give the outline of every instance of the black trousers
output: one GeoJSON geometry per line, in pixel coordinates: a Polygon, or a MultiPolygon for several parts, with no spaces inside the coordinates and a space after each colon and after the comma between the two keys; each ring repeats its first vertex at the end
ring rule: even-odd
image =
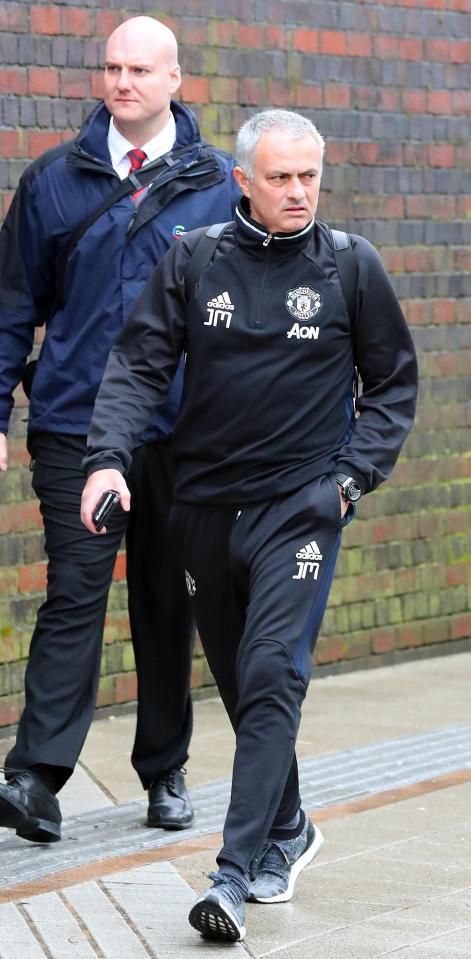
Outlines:
{"type": "MultiPolygon", "coordinates": [[[[95,537],[80,523],[80,502],[84,481],[81,463],[86,447],[85,437],[36,432],[30,439],[30,448],[34,458],[33,487],[39,499],[44,525],[48,570],[46,599],[38,611],[25,677],[25,706],[19,724],[16,741],[6,760],[6,773],[44,763],[54,768],[58,789],[67,781],[77,761],[94,714],[99,675],[103,630],[108,596],[115,560],[127,524],[127,515],[118,509],[112,515],[105,536],[95,537]]],[[[171,586],[178,580],[177,572],[168,587],[165,607],[159,607],[162,590],[156,587],[159,569],[165,567],[167,539],[166,522],[171,505],[170,448],[165,441],[150,452],[155,470],[160,457],[162,473],[166,478],[160,490],[158,476],[153,489],[159,500],[159,516],[164,528],[153,527],[154,542],[147,536],[144,545],[138,541],[142,522],[131,523],[131,582],[139,584],[137,597],[129,596],[131,609],[139,604],[139,614],[132,620],[139,636],[134,635],[140,695],[134,764],[145,787],[169,766],[177,765],[186,759],[191,728],[191,707],[188,690],[189,686],[192,629],[188,598],[182,597],[188,612],[186,633],[176,641],[170,669],[168,648],[160,655],[161,643],[169,643],[169,609],[176,608],[175,623],[181,626],[184,620],[181,609],[183,574],[174,593],[171,586]],[[148,609],[153,628],[143,630],[148,609]],[[149,586],[147,599],[143,583],[149,586]],[[182,663],[178,658],[183,648],[182,663]]],[[[144,451],[139,453],[138,474],[143,472],[144,451]]],[[[134,487],[137,502],[139,498],[137,477],[134,487]]],[[[147,502],[149,516],[153,511],[153,503],[147,502]]]]}
{"type": "Polygon", "coordinates": [[[338,488],[334,478],[325,475],[287,497],[239,510],[176,503],[170,522],[180,543],[197,624],[206,655],[237,737],[231,798],[224,829],[224,844],[217,860],[230,860],[245,870],[256,861],[269,831],[290,821],[300,806],[295,746],[303,701],[311,674],[312,655],[328,597],[341,536],[341,528],[349,519],[341,520],[338,488]]]}
{"type": "Polygon", "coordinates": [[[173,496],[174,475],[170,440],[142,446],[135,450],[131,469],[127,478],[132,498],[132,506],[126,534],[127,574],[130,620],[138,683],[137,723],[132,762],[145,789],[150,786],[159,773],[183,764],[187,761],[193,721],[190,684],[194,631],[193,615],[180,559],[168,527],[169,514],[173,496]]]}

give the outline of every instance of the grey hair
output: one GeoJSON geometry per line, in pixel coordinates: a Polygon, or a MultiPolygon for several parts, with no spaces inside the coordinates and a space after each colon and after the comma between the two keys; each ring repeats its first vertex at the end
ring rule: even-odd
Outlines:
{"type": "Polygon", "coordinates": [[[313,136],[321,151],[321,164],[324,155],[325,147],[325,140],[312,122],[304,116],[291,111],[276,109],[268,109],[250,117],[241,127],[237,136],[235,152],[237,163],[251,180],[253,176],[253,162],[255,149],[262,135],[274,131],[279,132],[280,136],[285,136],[295,139],[301,138],[309,134],[313,136]]]}

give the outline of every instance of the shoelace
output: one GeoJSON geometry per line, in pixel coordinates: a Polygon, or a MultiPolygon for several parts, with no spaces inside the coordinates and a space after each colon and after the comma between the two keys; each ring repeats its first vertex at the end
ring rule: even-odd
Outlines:
{"type": "Polygon", "coordinates": [[[159,776],[155,782],[167,786],[171,789],[176,789],[176,773],[179,772],[184,776],[188,775],[185,767],[181,767],[178,769],[173,769],[166,772],[159,776]]]}
{"type": "Polygon", "coordinates": [[[223,884],[225,888],[224,891],[226,896],[235,906],[239,906],[241,902],[241,890],[235,880],[234,881],[215,872],[209,872],[206,877],[212,881],[217,888],[223,884]]]}
{"type": "Polygon", "coordinates": [[[2,773],[6,782],[9,784],[17,782],[21,774],[25,772],[25,770],[8,770],[9,776],[8,780],[6,774],[7,772],[6,767],[0,766],[0,773],[2,773]]]}
{"type": "Polygon", "coordinates": [[[275,841],[271,841],[268,845],[265,852],[261,857],[257,872],[267,872],[280,878],[284,878],[286,866],[290,862],[281,846],[275,841]]]}

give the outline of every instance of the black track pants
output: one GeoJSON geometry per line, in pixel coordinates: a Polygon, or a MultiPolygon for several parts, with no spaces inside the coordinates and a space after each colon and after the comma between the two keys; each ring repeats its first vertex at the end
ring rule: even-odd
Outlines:
{"type": "Polygon", "coordinates": [[[189,590],[193,595],[195,618],[210,667],[236,733],[236,742],[231,799],[224,829],[224,845],[218,858],[232,861],[245,870],[257,858],[270,829],[291,819],[300,805],[295,750],[301,708],[311,673],[311,658],[328,598],[341,536],[340,500],[334,477],[324,476],[286,497],[238,510],[177,503],[172,513],[172,525],[181,547],[189,590]]]}

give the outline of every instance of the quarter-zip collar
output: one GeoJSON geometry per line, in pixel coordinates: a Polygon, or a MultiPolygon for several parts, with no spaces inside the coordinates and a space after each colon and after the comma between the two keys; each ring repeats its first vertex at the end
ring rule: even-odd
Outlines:
{"type": "Polygon", "coordinates": [[[243,196],[236,209],[235,216],[237,238],[241,246],[248,250],[259,252],[269,248],[278,253],[285,253],[289,255],[306,247],[311,239],[315,222],[314,217],[302,230],[291,233],[277,233],[271,234],[264,225],[259,223],[250,216],[248,200],[243,196]]]}

